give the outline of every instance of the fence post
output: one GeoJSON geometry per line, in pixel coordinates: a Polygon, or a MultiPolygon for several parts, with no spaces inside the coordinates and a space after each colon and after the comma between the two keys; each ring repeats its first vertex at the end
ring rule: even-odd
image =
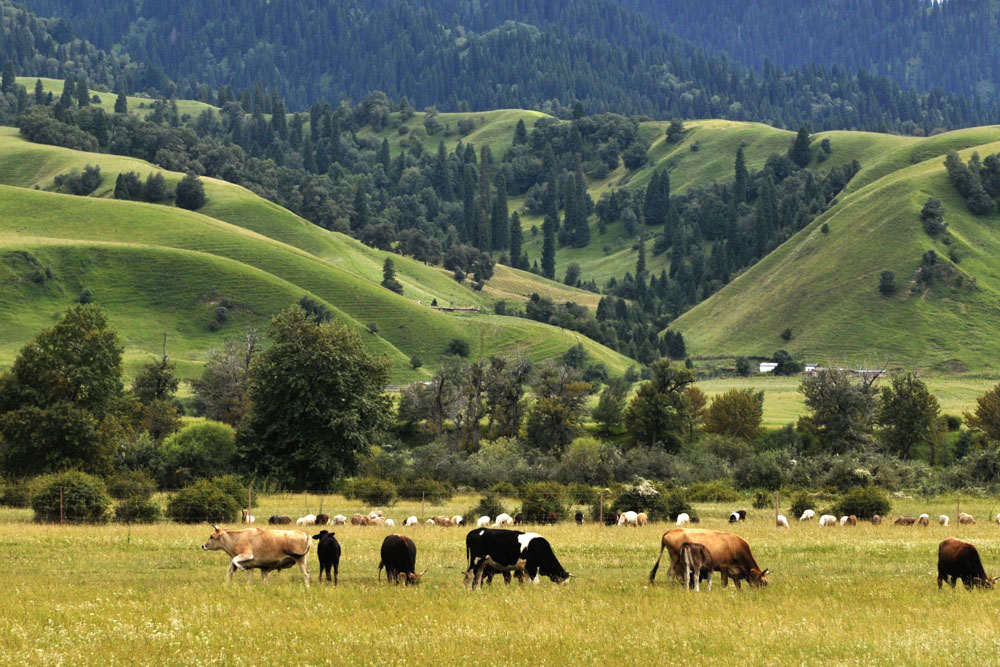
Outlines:
{"type": "Polygon", "coordinates": [[[779,491],[775,491],[775,526],[778,526],[779,506],[779,491]]]}
{"type": "Polygon", "coordinates": [[[959,493],[957,496],[957,507],[956,522],[960,524],[961,523],[959,518],[961,514],[961,497],[959,493]]]}
{"type": "Polygon", "coordinates": [[[248,487],[248,497],[247,514],[248,518],[252,513],[252,485],[248,487]]]}
{"type": "Polygon", "coordinates": [[[425,516],[424,511],[425,495],[425,491],[421,491],[421,520],[425,516]]]}
{"type": "Polygon", "coordinates": [[[604,495],[603,491],[599,493],[599,522],[602,527],[604,524],[604,495]]]}
{"type": "Polygon", "coordinates": [[[63,525],[64,521],[64,501],[63,488],[64,487],[60,486],[59,493],[60,493],[59,497],[60,517],[60,525],[63,525]]]}

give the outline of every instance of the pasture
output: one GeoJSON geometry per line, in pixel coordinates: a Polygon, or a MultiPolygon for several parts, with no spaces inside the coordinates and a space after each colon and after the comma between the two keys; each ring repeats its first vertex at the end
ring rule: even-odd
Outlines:
{"type": "MultiPolygon", "coordinates": [[[[954,499],[894,499],[893,514],[952,514],[952,526],[820,528],[815,521],[779,531],[773,527],[773,510],[749,511],[748,521],[731,528],[749,541],[759,565],[773,569],[768,589],[722,589],[717,574],[712,591],[696,594],[668,584],[662,568],[654,587],[645,582],[667,523],[627,529],[565,523],[535,528],[548,538],[564,567],[577,576],[566,585],[503,585],[500,578],[480,592],[462,586],[465,528],[385,528],[343,526],[334,528],[343,547],[339,587],[318,583],[315,549],[309,555],[313,586],[306,591],[295,569],[276,573],[265,587],[257,574],[249,588],[241,574],[225,587],[226,555],[199,549],[210,533],[208,525],[96,526],[35,525],[28,510],[0,510],[0,545],[9,565],[0,597],[0,664],[317,664],[640,664],[667,659],[702,664],[722,658],[737,664],[906,664],[991,662],[997,648],[996,592],[936,591],[936,545],[947,535],[976,543],[989,575],[1000,573],[1000,527],[986,519],[1000,508],[998,499],[968,499],[961,506],[980,520],[976,526],[956,526],[954,499]],[[417,570],[428,569],[419,587],[397,588],[375,580],[379,545],[390,529],[410,535],[418,545],[417,570]]],[[[272,513],[301,514],[318,511],[319,497],[277,495],[264,498],[255,512],[259,523],[272,513]]],[[[727,530],[728,505],[696,505],[703,527],[727,530]]],[[[444,506],[427,506],[424,514],[463,512],[476,501],[474,496],[458,496],[444,506]]],[[[332,515],[369,509],[335,496],[325,497],[322,510],[332,515]]],[[[386,512],[400,524],[407,515],[420,513],[420,503],[401,502],[386,512]]]]}

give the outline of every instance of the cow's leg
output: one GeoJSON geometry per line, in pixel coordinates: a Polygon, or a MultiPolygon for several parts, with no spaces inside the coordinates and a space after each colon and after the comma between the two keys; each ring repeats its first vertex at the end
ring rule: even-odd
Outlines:
{"type": "Polygon", "coordinates": [[[953,576],[951,576],[950,581],[950,586],[953,590],[955,588],[957,581],[957,577],[953,576]]]}
{"type": "MultiPolygon", "coordinates": [[[[334,574],[334,585],[337,586],[338,582],[339,564],[335,562],[333,566],[334,574]]],[[[329,571],[328,573],[328,578],[329,576],[329,571]]]]}
{"type": "Polygon", "coordinates": [[[307,559],[303,556],[303,557],[296,559],[303,577],[304,583],[306,588],[308,589],[310,581],[308,569],[307,559]]]}
{"type": "Polygon", "coordinates": [[[472,587],[474,591],[477,587],[481,589],[482,585],[483,577],[483,573],[485,569],[486,565],[486,559],[484,558],[479,561],[475,568],[475,572],[472,587]]]}
{"type": "Polygon", "coordinates": [[[741,577],[737,576],[733,578],[737,589],[740,590],[741,588],[741,577]]]}
{"type": "Polygon", "coordinates": [[[723,588],[728,588],[728,572],[724,569],[720,570],[721,581],[723,588]]]}
{"type": "Polygon", "coordinates": [[[937,586],[939,590],[943,587],[942,586],[943,582],[946,578],[939,573],[937,580],[937,586]]]}
{"type": "Polygon", "coordinates": [[[263,568],[261,569],[262,579],[262,583],[266,584],[268,581],[271,571],[270,569],[263,568]]]}
{"type": "Polygon", "coordinates": [[[712,571],[708,569],[706,579],[707,579],[708,591],[711,592],[712,582],[712,571]]]}

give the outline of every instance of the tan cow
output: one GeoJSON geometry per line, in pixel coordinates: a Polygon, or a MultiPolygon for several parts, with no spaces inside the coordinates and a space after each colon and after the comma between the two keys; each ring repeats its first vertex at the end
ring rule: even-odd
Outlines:
{"type": "Polygon", "coordinates": [[[648,522],[648,516],[646,512],[638,512],[637,515],[637,526],[645,526],[648,522]]]}
{"type": "Polygon", "coordinates": [[[678,528],[665,532],[661,539],[661,549],[660,554],[650,574],[650,583],[653,583],[664,549],[668,550],[671,562],[670,573],[678,572],[681,548],[686,541],[704,545],[709,551],[714,562],[714,570],[720,571],[723,587],[727,587],[729,578],[733,578],[739,590],[742,580],[746,579],[751,587],[768,586],[767,570],[761,570],[753,557],[748,543],[741,537],[731,533],[701,529],[686,529],[678,528]]]}
{"type": "Polygon", "coordinates": [[[202,550],[222,550],[231,558],[227,576],[227,582],[232,580],[233,573],[238,569],[247,570],[249,583],[252,576],[252,569],[261,569],[262,579],[266,582],[271,571],[283,569],[298,564],[306,586],[309,587],[309,575],[307,565],[307,555],[311,546],[310,535],[304,531],[290,530],[267,530],[254,528],[238,531],[224,530],[213,524],[214,531],[206,543],[202,545],[202,550]]]}

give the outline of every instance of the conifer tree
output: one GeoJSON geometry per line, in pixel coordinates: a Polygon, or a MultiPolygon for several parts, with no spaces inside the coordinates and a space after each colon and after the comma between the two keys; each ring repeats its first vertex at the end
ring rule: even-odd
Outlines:
{"type": "Polygon", "coordinates": [[[81,108],[89,105],[90,101],[90,95],[87,82],[86,77],[82,77],[77,81],[76,88],[76,96],[78,104],[81,108]]]}
{"type": "Polygon", "coordinates": [[[520,145],[528,144],[528,137],[525,124],[523,119],[519,119],[515,129],[513,143],[515,146],[520,145]]]}
{"type": "Polygon", "coordinates": [[[390,164],[390,152],[388,140],[384,138],[377,155],[377,162],[381,164],[388,171],[390,164]]]}
{"type": "Polygon", "coordinates": [[[34,90],[34,100],[35,104],[40,105],[46,104],[46,96],[43,85],[40,79],[37,79],[34,90]]]}
{"type": "Polygon", "coordinates": [[[59,105],[64,108],[69,108],[73,106],[74,95],[76,88],[76,81],[71,77],[67,77],[64,81],[63,89],[59,101],[59,105]]]}
{"type": "Polygon", "coordinates": [[[522,246],[523,240],[523,232],[521,228],[521,222],[518,213],[515,211],[510,217],[509,233],[510,241],[510,263],[513,267],[527,270],[528,267],[522,262],[523,256],[522,246]]]}
{"type": "Polygon", "coordinates": [[[116,100],[114,108],[114,112],[117,114],[128,114],[128,109],[127,98],[124,91],[119,91],[116,100]]]}
{"type": "Polygon", "coordinates": [[[542,264],[542,274],[547,278],[554,279],[555,275],[555,264],[556,236],[558,224],[557,220],[550,215],[546,215],[542,225],[543,237],[542,264]]]}
{"type": "Polygon", "coordinates": [[[810,148],[810,136],[807,129],[803,124],[800,128],[792,145],[789,150],[788,157],[798,166],[804,168],[808,165],[811,159],[810,148]]]}
{"type": "Polygon", "coordinates": [[[14,92],[16,84],[16,72],[14,64],[12,61],[8,60],[5,64],[3,69],[2,76],[0,79],[0,92],[5,94],[14,92]]]}
{"type": "MultiPolygon", "coordinates": [[[[509,212],[505,177],[500,172],[495,179],[496,191],[491,212],[492,248],[496,250],[504,250],[510,245],[510,232],[509,212]]],[[[513,260],[512,265],[517,264],[513,260]]]]}
{"type": "Polygon", "coordinates": [[[749,179],[749,174],[746,166],[743,148],[739,147],[736,154],[735,165],[734,198],[734,203],[738,205],[747,201],[747,194],[749,179]]]}

